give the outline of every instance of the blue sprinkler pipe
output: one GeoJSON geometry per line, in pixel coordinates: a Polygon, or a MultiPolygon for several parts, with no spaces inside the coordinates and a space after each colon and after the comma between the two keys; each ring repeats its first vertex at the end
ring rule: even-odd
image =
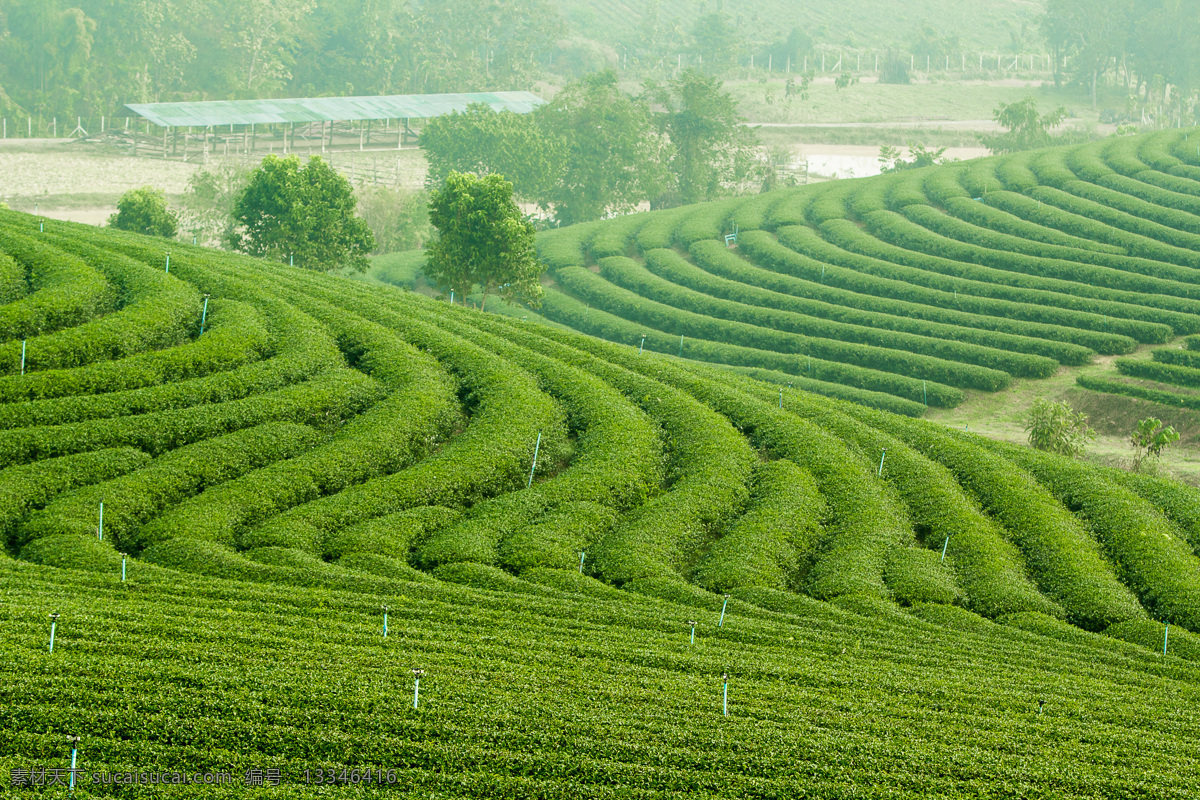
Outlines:
{"type": "Polygon", "coordinates": [[[122,563],[121,574],[121,578],[122,582],[126,582],[126,577],[127,553],[121,553],[122,563]]]}
{"type": "Polygon", "coordinates": [[[414,686],[413,707],[415,711],[418,708],[419,696],[419,682],[424,673],[424,669],[412,669],[415,679],[414,686]]]}
{"type": "Polygon", "coordinates": [[[207,311],[210,295],[205,294],[202,312],[202,319],[200,329],[200,335],[203,335],[205,327],[207,311]]]}
{"type": "Polygon", "coordinates": [[[55,638],[57,618],[58,619],[60,615],[58,612],[54,612],[49,615],[52,622],[49,645],[49,652],[53,653],[55,638]]]}
{"type": "Polygon", "coordinates": [[[698,622],[694,621],[688,621],[691,628],[690,644],[694,644],[695,634],[695,628],[698,622]]]}
{"type": "Polygon", "coordinates": [[[727,605],[730,595],[725,594],[718,624],[718,628],[722,627],[727,605]]]}
{"type": "Polygon", "coordinates": [[[541,432],[539,431],[535,445],[535,452],[534,454],[530,472],[527,482],[527,488],[530,488],[533,479],[540,447],[541,432]]]}
{"type": "Polygon", "coordinates": [[[884,460],[886,456],[886,448],[884,448],[882,452],[881,457],[880,463],[877,472],[877,477],[881,477],[883,464],[884,464],[884,460]]]}
{"type": "Polygon", "coordinates": [[[728,674],[724,672],[722,677],[723,681],[723,699],[722,708],[724,716],[728,716],[728,674]]]}

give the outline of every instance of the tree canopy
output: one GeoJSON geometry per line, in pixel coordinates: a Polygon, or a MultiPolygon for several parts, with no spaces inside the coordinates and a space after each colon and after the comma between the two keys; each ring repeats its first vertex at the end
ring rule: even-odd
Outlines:
{"type": "Polygon", "coordinates": [[[118,211],[109,217],[108,224],[114,228],[154,236],[173,238],[178,234],[178,215],[168,207],[163,191],[152,187],[142,187],[127,191],[120,198],[117,205],[118,211]]]}
{"type": "Polygon", "coordinates": [[[271,155],[251,175],[248,184],[235,203],[233,211],[234,228],[226,235],[226,243],[234,249],[275,260],[288,261],[306,269],[327,270],[346,267],[362,270],[367,267],[367,255],[376,245],[368,224],[355,215],[356,202],[350,182],[318,156],[312,156],[304,167],[297,156],[282,158],[271,155]]]}
{"type": "Polygon", "coordinates": [[[621,91],[615,71],[600,71],[564,88],[552,102],[525,116],[478,106],[431,121],[422,137],[432,185],[454,171],[478,174],[500,173],[512,182],[516,196],[552,212],[559,224],[569,224],[633,210],[644,202],[656,207],[698,202],[738,191],[754,176],[757,180],[757,136],[741,119],[735,101],[718,80],[696,71],[684,70],[679,77],[661,84],[647,82],[638,96],[621,91]]]}
{"type": "Polygon", "coordinates": [[[535,306],[540,305],[542,290],[539,280],[543,268],[536,256],[533,226],[524,219],[513,198],[512,184],[495,173],[480,177],[468,173],[450,172],[442,188],[433,193],[430,200],[430,219],[439,232],[438,238],[428,249],[424,275],[445,291],[453,291],[463,298],[477,284],[484,294],[480,306],[486,308],[487,297],[495,291],[508,300],[517,299],[535,306]]]}

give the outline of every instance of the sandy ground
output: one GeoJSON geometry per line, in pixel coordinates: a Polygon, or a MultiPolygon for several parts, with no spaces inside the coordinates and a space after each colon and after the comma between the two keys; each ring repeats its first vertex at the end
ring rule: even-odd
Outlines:
{"type": "MultiPolygon", "coordinates": [[[[878,159],[880,150],[879,146],[851,145],[802,144],[792,148],[795,159],[808,161],[810,175],[835,178],[867,177],[880,174],[881,166],[878,159]]],[[[988,149],[980,147],[956,147],[946,149],[944,157],[951,160],[964,160],[988,156],[988,149]]],[[[909,148],[901,148],[902,156],[906,158],[910,156],[909,148]]]]}

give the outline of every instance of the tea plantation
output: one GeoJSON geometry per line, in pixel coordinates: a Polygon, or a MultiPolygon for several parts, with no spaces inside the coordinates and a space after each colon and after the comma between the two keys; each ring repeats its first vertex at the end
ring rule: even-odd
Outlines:
{"type": "MultiPolygon", "coordinates": [[[[905,414],[920,415],[927,406],[955,407],[969,391],[1002,391],[1016,378],[1045,379],[1063,366],[1078,366],[1200,332],[1200,150],[1188,131],[1169,131],[888,174],[867,180],[833,182],[551,231],[540,242],[553,279],[542,313],[547,319],[613,341],[727,366],[811,391],[905,414]]],[[[1111,378],[1088,388],[1122,392],[1123,381],[1111,378]]],[[[1142,366],[1142,376],[1165,371],[1142,366]]]]}
{"type": "MultiPolygon", "coordinates": [[[[0,795],[65,797],[74,756],[77,797],[366,797],[1191,798],[1200,792],[1200,493],[1166,479],[1128,475],[974,437],[914,418],[929,404],[954,404],[964,388],[999,390],[1011,379],[1195,332],[1186,202],[1150,221],[1145,198],[1185,198],[1191,171],[1181,133],[786,192],[551,232],[541,244],[558,288],[527,321],[201,248],[0,211],[0,795]],[[680,331],[687,357],[792,373],[791,389],[678,356],[680,331]],[[564,330],[553,319],[618,340],[618,344],[564,330]],[[737,223],[736,248],[721,238],[737,223]]],[[[1176,348],[1161,369],[1199,369],[1176,348]]]]}

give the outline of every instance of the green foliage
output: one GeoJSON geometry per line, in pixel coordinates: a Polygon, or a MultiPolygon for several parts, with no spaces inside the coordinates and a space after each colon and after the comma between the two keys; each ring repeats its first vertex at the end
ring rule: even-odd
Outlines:
{"type": "Polygon", "coordinates": [[[691,204],[713,199],[742,185],[754,166],[757,135],[745,125],[733,98],[717,79],[692,70],[686,70],[662,85],[647,84],[646,92],[664,111],[656,115],[660,128],[674,148],[670,169],[675,177],[675,184],[660,197],[651,199],[670,205],[691,204]]]}
{"type": "Polygon", "coordinates": [[[196,236],[198,243],[215,246],[225,243],[234,235],[234,212],[239,197],[244,193],[253,172],[249,166],[228,161],[220,161],[203,167],[194,172],[188,179],[187,189],[181,200],[181,229],[196,236]]]}
{"type": "Polygon", "coordinates": [[[118,211],[109,217],[108,224],[112,227],[127,231],[166,238],[173,238],[178,234],[179,222],[177,213],[169,209],[163,191],[149,186],[126,191],[117,202],[118,211]]]}
{"type": "Polygon", "coordinates": [[[1160,420],[1150,417],[1139,421],[1130,439],[1130,443],[1133,450],[1132,466],[1133,472],[1140,472],[1146,470],[1151,459],[1160,459],[1165,448],[1179,440],[1180,434],[1171,426],[1164,426],[1160,420]]]}
{"type": "Polygon", "coordinates": [[[1053,143],[1052,129],[1060,125],[1066,114],[1064,106],[1041,115],[1034,97],[1030,96],[1022,100],[1007,104],[1001,103],[993,112],[993,119],[1008,132],[1000,134],[978,134],[979,141],[994,154],[1013,153],[1048,146],[1053,143]]]}
{"type": "Polygon", "coordinates": [[[230,247],[253,255],[294,264],[303,268],[324,271],[342,268],[364,270],[367,266],[367,254],[375,248],[375,239],[365,221],[355,215],[356,204],[351,184],[318,156],[312,156],[303,167],[297,156],[280,158],[271,154],[253,173],[233,208],[234,227],[224,239],[230,247]]]}
{"type": "Polygon", "coordinates": [[[429,250],[424,271],[426,276],[444,290],[453,290],[464,297],[476,284],[482,288],[484,309],[489,294],[495,290],[506,300],[519,300],[538,307],[542,291],[539,280],[542,269],[535,255],[533,227],[521,215],[512,197],[512,185],[501,176],[494,174],[479,178],[470,174],[451,172],[442,188],[432,194],[430,202],[430,220],[440,234],[429,250]]]}
{"type": "Polygon", "coordinates": [[[1076,458],[1081,457],[1089,442],[1095,438],[1095,432],[1088,427],[1086,414],[1074,411],[1066,402],[1049,400],[1043,397],[1035,399],[1029,411],[1025,429],[1028,433],[1030,445],[1036,449],[1076,458]]]}
{"type": "Polygon", "coordinates": [[[654,121],[648,101],[628,96],[619,88],[616,72],[607,69],[567,86],[550,103],[538,110],[539,125],[560,143],[562,162],[560,176],[540,200],[544,206],[553,207],[556,220],[565,225],[600,218],[608,214],[632,211],[642,201],[659,197],[670,180],[666,165],[672,155],[669,146],[654,135],[654,121]]]}
{"type": "Polygon", "coordinates": [[[358,198],[358,214],[370,229],[375,240],[374,254],[381,254],[414,250],[424,247],[431,237],[432,231],[429,215],[427,193],[420,191],[409,191],[400,187],[375,186],[361,186],[358,198]]]}

